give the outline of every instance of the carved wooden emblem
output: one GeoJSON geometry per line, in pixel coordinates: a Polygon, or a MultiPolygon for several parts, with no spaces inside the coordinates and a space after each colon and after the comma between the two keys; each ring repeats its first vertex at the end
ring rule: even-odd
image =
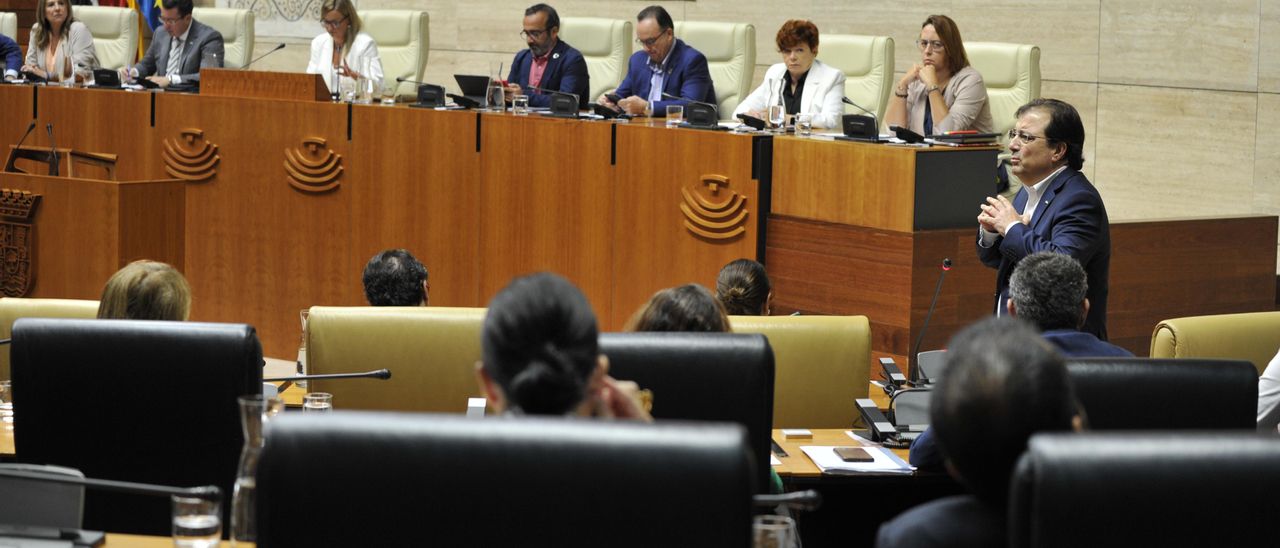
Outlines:
{"type": "Polygon", "coordinates": [[[28,295],[35,280],[34,244],[34,228],[32,222],[42,196],[19,190],[0,189],[0,253],[2,257],[0,272],[0,289],[6,297],[24,297],[28,295]]]}
{"type": "Polygon", "coordinates": [[[188,128],[180,131],[178,139],[166,138],[163,142],[162,156],[166,172],[175,178],[191,182],[199,182],[208,180],[216,174],[219,161],[218,146],[203,138],[203,131],[195,128],[188,128]]]}
{"type": "Polygon", "coordinates": [[[721,175],[706,174],[701,177],[700,185],[691,190],[687,187],[682,188],[683,200],[679,207],[685,216],[684,225],[692,233],[713,240],[726,240],[740,236],[746,231],[745,224],[748,214],[745,197],[728,189],[729,178],[721,175]]]}
{"type": "Polygon", "coordinates": [[[341,164],[342,156],[327,148],[325,139],[318,137],[308,137],[303,139],[303,147],[299,149],[285,149],[285,165],[290,185],[299,190],[311,193],[326,192],[339,186],[343,168],[341,164]]]}

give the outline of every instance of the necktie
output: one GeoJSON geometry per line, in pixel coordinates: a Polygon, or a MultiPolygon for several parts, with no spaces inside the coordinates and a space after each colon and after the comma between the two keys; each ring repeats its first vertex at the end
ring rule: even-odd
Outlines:
{"type": "Polygon", "coordinates": [[[174,38],[169,56],[165,74],[165,76],[171,76],[179,73],[181,64],[182,46],[182,41],[178,38],[174,38]]]}
{"type": "Polygon", "coordinates": [[[928,94],[928,92],[925,97],[925,112],[923,126],[925,136],[931,136],[933,133],[933,122],[931,112],[931,107],[928,94]]]}

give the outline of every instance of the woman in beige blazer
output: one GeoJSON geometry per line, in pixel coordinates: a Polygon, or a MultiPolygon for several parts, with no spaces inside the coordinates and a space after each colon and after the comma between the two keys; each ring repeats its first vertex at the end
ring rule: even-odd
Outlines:
{"type": "Polygon", "coordinates": [[[51,80],[69,80],[73,75],[79,80],[84,80],[98,64],[92,36],[87,26],[73,18],[70,0],[42,0],[43,9],[37,10],[37,22],[32,28],[29,47],[23,70],[51,80]]]}

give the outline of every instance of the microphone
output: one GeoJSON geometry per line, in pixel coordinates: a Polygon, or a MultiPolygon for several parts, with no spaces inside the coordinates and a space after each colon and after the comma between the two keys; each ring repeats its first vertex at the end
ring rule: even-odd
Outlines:
{"type": "Polygon", "coordinates": [[[853,106],[869,115],[867,116],[852,114],[842,116],[841,122],[844,136],[849,140],[875,142],[879,142],[879,123],[875,113],[863,107],[845,96],[841,96],[842,103],[853,106]]]}
{"type": "Polygon", "coordinates": [[[664,92],[663,91],[662,96],[669,99],[688,101],[688,105],[686,109],[685,117],[690,127],[694,127],[710,129],[718,128],[718,106],[715,104],[677,96],[664,92]]]}
{"type": "Polygon", "coordinates": [[[15,146],[15,149],[20,148],[22,144],[25,140],[32,132],[37,125],[37,121],[33,119],[30,123],[26,131],[23,136],[15,146]]]}
{"type": "Polygon", "coordinates": [[[242,70],[248,70],[248,68],[258,61],[275,52],[286,47],[286,43],[279,43],[278,45],[269,51],[254,59],[239,69],[242,70]]]}
{"type": "Polygon", "coordinates": [[[325,374],[305,375],[271,378],[264,378],[263,382],[290,382],[306,380],[322,380],[337,379],[360,378],[374,378],[382,380],[386,380],[391,378],[391,372],[386,368],[360,373],[347,373],[325,374]]]}
{"type": "MultiPolygon", "coordinates": [[[[941,287],[946,274],[952,268],[952,261],[948,258],[944,258],[942,262],[942,269],[937,282],[934,295],[931,302],[929,309],[919,335],[915,344],[915,348],[910,357],[914,361],[918,360],[918,356],[921,344],[940,294],[941,287]]],[[[919,369],[918,364],[911,369],[913,382],[920,380],[919,375],[919,369]]]]}
{"type": "MultiPolygon", "coordinates": [[[[25,140],[32,132],[37,125],[37,121],[33,119],[30,123],[26,131],[23,136],[14,147],[9,159],[5,167],[5,171],[18,172],[21,170],[16,169],[14,165],[20,154],[21,147],[25,140]]],[[[4,342],[0,340],[0,344],[4,344],[4,342]]]]}
{"type": "Polygon", "coordinates": [[[753,506],[769,508],[784,505],[792,509],[803,511],[812,511],[820,507],[823,499],[821,494],[813,489],[776,495],[756,495],[752,497],[753,506]]]}
{"type": "Polygon", "coordinates": [[[404,82],[412,83],[418,85],[429,85],[424,82],[413,80],[403,77],[397,77],[396,80],[397,83],[406,83],[404,82]]]}
{"type": "Polygon", "coordinates": [[[54,177],[59,176],[59,156],[54,139],[52,125],[51,123],[47,125],[47,131],[51,144],[49,163],[49,175],[54,177]]]}
{"type": "Polygon", "coordinates": [[[25,470],[5,468],[0,468],[0,477],[6,477],[24,479],[39,482],[58,483],[82,486],[107,491],[168,497],[172,495],[208,499],[221,497],[221,489],[213,485],[189,488],[115,480],[87,478],[54,473],[44,473],[32,470],[25,470]]]}
{"type": "Polygon", "coordinates": [[[550,96],[550,106],[551,114],[560,117],[571,117],[576,118],[581,104],[579,95],[573,93],[548,89],[530,85],[528,88],[543,94],[550,96]]]}
{"type": "Polygon", "coordinates": [[[876,116],[875,113],[863,107],[850,99],[846,96],[842,96],[842,102],[855,107],[871,116],[873,120],[876,120],[876,116]]]}
{"type": "Polygon", "coordinates": [[[694,100],[689,98],[678,96],[663,92],[662,95],[665,98],[675,100],[681,100],[686,101],[691,104],[700,105],[710,107],[714,109],[718,109],[718,106],[714,104],[706,102],[694,100]]]}

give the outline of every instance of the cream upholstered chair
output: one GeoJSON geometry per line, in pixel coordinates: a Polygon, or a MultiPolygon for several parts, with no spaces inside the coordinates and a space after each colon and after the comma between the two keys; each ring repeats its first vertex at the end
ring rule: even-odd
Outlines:
{"type": "MultiPolygon", "coordinates": [[[[410,10],[364,10],[359,13],[363,24],[362,31],[368,33],[374,40],[377,45],[385,79],[394,80],[399,77],[417,81],[422,81],[429,54],[429,16],[426,11],[410,10]]],[[[417,85],[409,82],[404,82],[397,85],[396,96],[416,96],[417,85]]]]}
{"type": "Polygon", "coordinates": [[[118,69],[136,60],[139,40],[139,21],[137,12],[128,8],[92,6],[77,6],[74,10],[74,16],[89,28],[93,37],[99,68],[118,69]]]}
{"type": "Polygon", "coordinates": [[[390,369],[393,378],[386,381],[360,379],[311,382],[310,390],[333,393],[335,407],[341,409],[462,413],[467,410],[467,398],[481,396],[474,367],[480,359],[480,336],[485,308],[407,307],[311,307],[307,323],[307,369],[310,374],[361,372],[381,368],[390,369]]]}
{"type": "Polygon", "coordinates": [[[966,42],[964,46],[971,64],[982,76],[987,89],[994,130],[998,133],[1005,133],[1015,125],[1015,113],[1018,108],[1041,95],[1040,51],[1037,46],[1021,44],[986,42],[966,42]]]}
{"type": "Polygon", "coordinates": [[[694,22],[676,22],[674,29],[676,36],[705,55],[708,61],[710,74],[716,91],[720,119],[728,119],[741,101],[749,94],[754,76],[756,53],[755,29],[753,25],[745,23],[709,22],[698,21],[694,22]]]}
{"type": "Polygon", "coordinates": [[[1228,314],[1175,318],[1162,321],[1155,327],[1150,346],[1150,358],[1225,358],[1251,361],[1261,374],[1280,348],[1280,311],[1264,312],[1228,314]]]}
{"type": "MultiPolygon", "coordinates": [[[[49,318],[91,319],[96,317],[99,304],[97,300],[85,300],[18,298],[0,298],[0,339],[10,339],[12,335],[12,326],[17,319],[30,317],[49,318]]],[[[10,345],[0,346],[0,380],[10,379],[10,345]]]]}
{"type": "MultiPolygon", "coordinates": [[[[827,64],[842,71],[846,77],[844,94],[857,104],[874,112],[877,122],[882,120],[893,85],[894,71],[894,42],[892,37],[856,35],[821,35],[818,58],[827,64]]],[[[866,114],[853,106],[845,105],[845,114],[866,114]]]]}
{"type": "Polygon", "coordinates": [[[773,428],[847,428],[858,415],[853,399],[868,397],[870,356],[871,346],[869,320],[864,316],[731,316],[730,320],[734,333],[764,333],[773,349],[775,360],[775,376],[773,428]]]}
{"type": "Polygon", "coordinates": [[[629,58],[632,52],[632,21],[622,20],[582,17],[584,18],[561,18],[559,38],[579,50],[585,58],[590,79],[590,86],[588,102],[592,102],[604,93],[617,87],[625,76],[629,58]]]}
{"type": "Polygon", "coordinates": [[[224,42],[224,68],[241,68],[250,61],[254,51],[255,35],[255,20],[253,14],[250,10],[217,8],[194,8],[193,13],[194,19],[216,30],[222,35],[224,42]]]}
{"type": "Polygon", "coordinates": [[[0,33],[8,37],[17,41],[17,14],[10,12],[0,12],[0,33]]]}

